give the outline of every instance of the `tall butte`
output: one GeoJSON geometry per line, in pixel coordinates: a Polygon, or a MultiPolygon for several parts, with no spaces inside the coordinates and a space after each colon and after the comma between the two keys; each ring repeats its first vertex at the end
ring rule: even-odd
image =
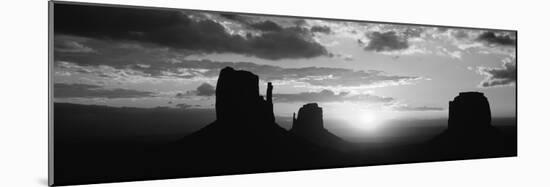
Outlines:
{"type": "Polygon", "coordinates": [[[430,151],[438,151],[439,156],[451,158],[460,158],[469,157],[473,158],[488,157],[501,154],[505,151],[507,151],[503,137],[499,130],[492,126],[491,121],[491,112],[489,102],[483,93],[477,92],[462,92],[449,103],[449,111],[448,126],[446,130],[434,138],[431,143],[435,147],[430,151]]]}
{"type": "Polygon", "coordinates": [[[491,127],[491,113],[489,103],[487,99],[483,93],[477,92],[463,92],[454,98],[454,100],[449,102],[449,108],[448,129],[452,131],[475,131],[476,129],[487,128],[491,127]]]}
{"type": "Polygon", "coordinates": [[[313,156],[318,154],[318,148],[296,137],[275,123],[273,111],[272,93],[273,87],[271,83],[267,83],[267,99],[259,94],[259,80],[258,76],[248,71],[236,70],[230,67],[221,69],[216,88],[216,120],[197,131],[179,140],[177,150],[170,154],[176,157],[185,157],[192,161],[186,163],[209,171],[236,173],[266,171],[270,169],[298,167],[309,163],[313,156]]]}
{"type": "Polygon", "coordinates": [[[237,125],[253,125],[274,124],[275,120],[273,112],[272,93],[273,87],[271,83],[268,83],[267,89],[266,100],[259,93],[259,80],[258,76],[248,71],[236,70],[230,67],[226,67],[221,70],[216,87],[216,113],[217,123],[225,123],[237,125]]]}

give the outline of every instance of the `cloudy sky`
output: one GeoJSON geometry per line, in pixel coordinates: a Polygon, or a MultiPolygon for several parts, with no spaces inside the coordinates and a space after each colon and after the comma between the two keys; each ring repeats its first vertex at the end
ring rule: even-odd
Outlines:
{"type": "Polygon", "coordinates": [[[117,8],[54,4],[54,97],[56,102],[153,108],[154,107],[213,108],[216,82],[220,69],[227,66],[252,72],[260,76],[261,94],[265,94],[266,82],[273,82],[276,116],[291,116],[305,103],[316,102],[323,106],[325,118],[341,118],[357,124],[382,124],[387,120],[398,118],[441,118],[447,116],[448,101],[463,91],[483,91],[490,101],[493,117],[515,117],[516,51],[516,33],[503,31],[404,25],[249,15],[239,14],[170,10],[117,8]]]}

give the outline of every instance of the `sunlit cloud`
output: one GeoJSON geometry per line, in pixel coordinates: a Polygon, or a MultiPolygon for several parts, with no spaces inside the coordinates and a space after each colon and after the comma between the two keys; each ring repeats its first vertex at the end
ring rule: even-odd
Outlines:
{"type": "Polygon", "coordinates": [[[341,92],[337,94],[330,90],[323,90],[319,92],[304,92],[291,94],[279,93],[273,95],[274,101],[279,102],[295,102],[299,103],[320,102],[336,102],[353,101],[357,102],[378,103],[383,103],[390,102],[394,101],[394,98],[388,97],[383,97],[374,95],[366,94],[351,94],[347,92],[341,92]]]}

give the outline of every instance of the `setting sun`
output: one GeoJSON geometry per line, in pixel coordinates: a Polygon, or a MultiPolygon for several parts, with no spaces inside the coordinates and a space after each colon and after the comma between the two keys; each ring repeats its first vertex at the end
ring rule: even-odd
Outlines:
{"type": "Polygon", "coordinates": [[[363,110],[359,110],[359,111],[354,113],[353,116],[349,116],[351,117],[349,123],[351,124],[358,129],[363,130],[371,131],[376,129],[378,125],[378,123],[376,123],[376,118],[371,112],[363,110]]]}
{"type": "Polygon", "coordinates": [[[336,109],[334,110],[327,111],[327,116],[340,116],[340,119],[346,121],[348,125],[352,126],[352,128],[362,131],[372,131],[376,130],[379,125],[380,125],[382,120],[378,113],[368,109],[363,108],[355,104],[347,103],[343,104],[339,104],[330,107],[336,109]]]}

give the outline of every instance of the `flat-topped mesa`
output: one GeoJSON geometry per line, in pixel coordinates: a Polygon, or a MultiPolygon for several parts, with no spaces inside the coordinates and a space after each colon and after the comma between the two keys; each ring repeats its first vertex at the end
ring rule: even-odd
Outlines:
{"type": "Polygon", "coordinates": [[[452,131],[473,130],[481,128],[490,127],[491,125],[491,113],[489,103],[487,99],[483,93],[477,92],[462,92],[453,99],[455,100],[449,102],[449,111],[448,128],[452,131]]]}
{"type": "Polygon", "coordinates": [[[270,96],[273,88],[270,82],[268,85],[267,102],[259,93],[259,77],[251,72],[239,70],[235,70],[230,67],[225,67],[220,72],[216,88],[216,116],[218,122],[243,123],[261,123],[274,122],[273,108],[270,96]]]}
{"type": "Polygon", "coordinates": [[[317,105],[317,103],[310,103],[300,107],[297,118],[294,113],[293,119],[293,123],[291,131],[299,134],[317,132],[324,129],[323,121],[322,108],[317,105]]]}

